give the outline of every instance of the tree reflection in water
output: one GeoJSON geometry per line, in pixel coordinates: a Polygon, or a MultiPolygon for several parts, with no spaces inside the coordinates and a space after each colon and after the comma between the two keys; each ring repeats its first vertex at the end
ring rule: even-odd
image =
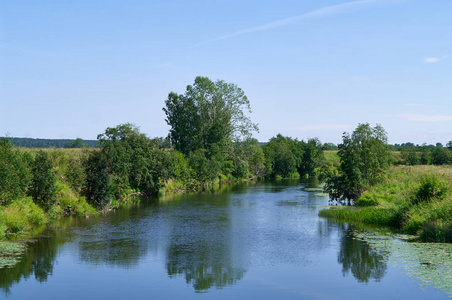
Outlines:
{"type": "Polygon", "coordinates": [[[171,228],[169,242],[166,251],[166,264],[167,272],[170,277],[184,276],[187,283],[193,285],[196,292],[205,292],[213,287],[220,288],[234,285],[237,281],[242,279],[246,271],[243,267],[242,252],[234,251],[234,247],[237,237],[233,232],[234,214],[230,207],[231,203],[227,195],[223,194],[213,198],[208,198],[203,202],[203,197],[199,196],[190,206],[182,205],[174,208],[170,218],[171,228]]]}
{"type": "Polygon", "coordinates": [[[366,283],[371,279],[373,279],[378,282],[386,275],[387,265],[384,261],[383,255],[371,248],[368,243],[362,240],[358,239],[354,236],[354,229],[352,225],[342,225],[345,227],[344,234],[341,239],[340,246],[340,250],[338,256],[338,262],[342,264],[342,274],[345,276],[351,272],[358,281],[366,283]]]}
{"type": "Polygon", "coordinates": [[[33,273],[36,280],[41,283],[47,281],[48,277],[52,275],[53,269],[58,247],[61,243],[57,238],[51,237],[45,237],[35,240],[37,242],[29,243],[28,248],[21,260],[12,268],[6,268],[0,269],[0,287],[5,295],[9,295],[11,286],[18,283],[23,279],[28,279],[33,273]]]}
{"type": "Polygon", "coordinates": [[[172,244],[167,251],[167,272],[172,277],[176,275],[184,275],[187,284],[192,284],[194,288],[197,292],[204,292],[213,287],[220,288],[233,285],[244,277],[245,269],[232,267],[231,262],[228,258],[229,255],[225,249],[220,249],[223,245],[212,247],[212,245],[207,243],[187,246],[172,244]]]}

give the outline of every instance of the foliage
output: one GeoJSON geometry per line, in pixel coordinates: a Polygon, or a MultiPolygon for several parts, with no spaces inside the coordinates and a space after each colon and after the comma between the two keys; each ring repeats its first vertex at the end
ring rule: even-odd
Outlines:
{"type": "Polygon", "coordinates": [[[244,109],[250,111],[250,105],[248,100],[243,91],[234,84],[226,83],[221,80],[214,82],[205,77],[196,77],[194,84],[187,86],[185,94],[181,95],[171,92],[165,102],[165,108],[163,108],[166,115],[166,122],[171,127],[169,135],[171,142],[176,149],[187,155],[191,152],[202,148],[208,150],[215,144],[222,146],[243,136],[249,136],[250,132],[257,129],[257,126],[251,122],[249,118],[245,115],[244,109]]]}
{"type": "Polygon", "coordinates": [[[359,198],[366,186],[375,184],[379,179],[385,169],[389,166],[390,160],[390,156],[387,141],[386,133],[382,127],[378,125],[373,128],[368,123],[359,125],[352,134],[344,133],[343,138],[343,143],[339,145],[339,150],[340,164],[337,175],[330,175],[327,179],[325,189],[333,200],[344,199],[354,200],[359,198]]]}
{"type": "Polygon", "coordinates": [[[24,197],[30,181],[30,175],[28,163],[32,158],[28,155],[20,152],[14,149],[8,138],[0,138],[0,205],[4,205],[9,203],[13,200],[19,198],[24,197]]]}
{"type": "Polygon", "coordinates": [[[275,137],[271,138],[269,142],[263,146],[263,150],[265,155],[265,166],[269,177],[273,177],[280,176],[286,178],[290,177],[293,174],[297,172],[296,167],[297,165],[296,158],[292,152],[295,141],[289,137],[285,137],[280,134],[275,137]]]}
{"type": "Polygon", "coordinates": [[[310,139],[306,142],[295,139],[278,134],[276,137],[271,138],[269,142],[262,147],[265,155],[265,165],[268,176],[273,178],[279,176],[285,178],[302,176],[302,177],[319,175],[326,166],[326,161],[324,153],[322,149],[322,145],[318,139],[310,139]]]}
{"type": "Polygon", "coordinates": [[[312,138],[314,139],[309,139],[305,144],[302,140],[302,145],[303,153],[301,161],[297,169],[300,176],[316,176],[319,172],[319,168],[325,167],[326,161],[325,156],[322,147],[323,147],[321,143],[317,138],[312,138]]]}
{"type": "Polygon", "coordinates": [[[207,182],[213,180],[217,176],[218,166],[211,160],[206,157],[206,149],[199,149],[191,152],[188,158],[189,165],[193,173],[194,178],[201,182],[207,182]],[[214,166],[212,169],[212,165],[214,166]]]}
{"type": "Polygon", "coordinates": [[[47,212],[56,201],[56,194],[57,190],[56,183],[56,179],[55,175],[53,171],[53,167],[52,162],[47,152],[41,151],[37,152],[36,156],[33,162],[32,169],[32,181],[30,189],[30,193],[32,197],[34,202],[44,209],[47,212]]]}
{"type": "MultiPolygon", "coordinates": [[[[174,168],[174,163],[171,156],[165,153],[164,149],[158,149],[155,140],[151,140],[143,134],[139,132],[139,128],[132,124],[126,123],[113,128],[107,128],[104,134],[98,136],[99,141],[102,148],[101,153],[105,159],[106,167],[106,175],[111,181],[111,190],[112,194],[115,199],[123,199],[133,191],[138,191],[144,196],[151,196],[158,193],[164,181],[172,176],[174,168]]],[[[103,185],[108,184],[105,179],[103,185]]]]}
{"type": "Polygon", "coordinates": [[[451,158],[452,156],[451,151],[447,148],[438,147],[434,149],[431,154],[431,160],[432,164],[437,165],[447,164],[451,162],[451,158]]]}
{"type": "Polygon", "coordinates": [[[87,202],[96,207],[101,208],[105,207],[109,203],[110,197],[110,188],[111,184],[107,168],[107,161],[103,153],[97,151],[91,153],[85,162],[84,166],[85,168],[86,180],[83,192],[86,198],[87,202]]]}
{"type": "Polygon", "coordinates": [[[414,147],[409,147],[411,148],[403,149],[401,152],[401,157],[405,164],[410,165],[418,165],[420,162],[420,158],[417,152],[414,147]]]}
{"type": "Polygon", "coordinates": [[[258,177],[263,177],[265,173],[265,157],[264,152],[257,139],[249,138],[242,142],[241,145],[244,152],[244,156],[247,162],[248,166],[248,172],[258,177]]]}
{"type": "Polygon", "coordinates": [[[442,200],[446,197],[448,189],[447,184],[443,181],[439,180],[435,174],[425,174],[422,179],[419,187],[417,191],[414,198],[414,203],[428,202],[434,200],[442,200]]]}
{"type": "Polygon", "coordinates": [[[65,147],[68,148],[82,148],[86,147],[85,143],[84,142],[81,138],[77,138],[76,140],[72,140],[67,143],[65,147]]]}
{"type": "Polygon", "coordinates": [[[83,165],[82,158],[78,157],[72,157],[68,159],[68,165],[64,173],[66,179],[69,185],[73,191],[77,194],[81,194],[82,189],[85,181],[86,181],[86,175],[84,171],[83,165]]]}

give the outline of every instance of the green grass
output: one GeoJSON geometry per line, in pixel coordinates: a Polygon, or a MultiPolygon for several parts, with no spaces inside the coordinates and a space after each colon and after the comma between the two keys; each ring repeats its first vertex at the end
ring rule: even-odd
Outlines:
{"type": "Polygon", "coordinates": [[[380,182],[374,186],[369,187],[356,202],[356,207],[349,208],[347,207],[323,210],[318,215],[343,220],[354,220],[365,223],[389,226],[399,229],[403,233],[418,235],[422,241],[431,242],[452,242],[452,166],[397,166],[388,170],[380,182]]]}
{"type": "Polygon", "coordinates": [[[25,198],[16,200],[7,206],[1,207],[0,212],[0,237],[13,237],[24,233],[33,229],[36,229],[44,225],[48,222],[48,218],[42,209],[31,200],[30,196],[25,198]]]}

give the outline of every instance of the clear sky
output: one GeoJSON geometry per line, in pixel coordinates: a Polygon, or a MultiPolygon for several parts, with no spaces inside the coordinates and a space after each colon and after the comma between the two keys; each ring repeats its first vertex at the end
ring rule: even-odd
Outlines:
{"type": "Polygon", "coordinates": [[[236,84],[244,90],[250,101],[252,109],[251,120],[259,124],[260,131],[253,136],[264,142],[278,133],[300,139],[317,137],[323,142],[340,143],[343,131],[351,132],[360,123],[380,124],[386,129],[390,143],[445,143],[452,139],[452,0],[372,0],[354,1],[332,0],[151,0],[16,0],[0,2],[0,135],[39,138],[75,138],[94,139],[107,128],[128,122],[135,124],[150,137],[167,136],[168,128],[162,108],[169,92],[183,93],[196,76],[206,76],[213,80],[220,79],[236,84]]]}

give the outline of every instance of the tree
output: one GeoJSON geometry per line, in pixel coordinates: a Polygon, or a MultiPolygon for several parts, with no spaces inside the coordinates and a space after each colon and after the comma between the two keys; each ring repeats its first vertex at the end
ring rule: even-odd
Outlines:
{"type": "Polygon", "coordinates": [[[452,155],[451,156],[451,152],[448,148],[438,147],[434,149],[433,150],[431,154],[431,160],[432,164],[436,165],[440,165],[450,163],[452,155]]]}
{"type": "Polygon", "coordinates": [[[302,159],[300,164],[298,168],[297,167],[300,176],[314,176],[317,174],[318,168],[325,164],[326,160],[322,148],[322,143],[316,138],[308,139],[307,143],[302,141],[303,150],[302,159]]]}
{"type": "Polygon", "coordinates": [[[166,162],[167,157],[158,149],[154,141],[150,139],[144,134],[140,133],[139,128],[132,124],[126,123],[117,126],[113,128],[107,128],[104,134],[98,135],[99,142],[102,148],[102,152],[105,158],[108,172],[111,178],[111,183],[113,188],[114,196],[119,199],[127,195],[130,189],[138,191],[145,196],[150,196],[158,193],[161,184],[160,180],[165,179],[168,175],[163,166],[166,162]]]}
{"type": "Polygon", "coordinates": [[[40,150],[36,155],[33,163],[32,170],[32,175],[31,194],[34,202],[44,209],[44,210],[48,211],[56,201],[57,186],[56,185],[56,177],[53,171],[53,166],[50,158],[47,152],[40,150]]]}
{"type": "Polygon", "coordinates": [[[166,115],[166,122],[171,127],[169,137],[172,143],[176,149],[187,155],[191,152],[202,148],[208,150],[214,144],[223,145],[244,136],[249,136],[251,131],[257,130],[257,125],[252,123],[245,114],[244,110],[251,112],[249,102],[243,91],[234,84],[227,83],[221,80],[214,82],[205,77],[196,77],[194,84],[187,87],[184,95],[179,95],[175,93],[171,92],[165,102],[165,106],[163,109],[166,115]]]}
{"type": "Polygon", "coordinates": [[[81,138],[77,138],[76,140],[72,140],[67,143],[65,147],[68,148],[82,148],[86,147],[85,143],[84,142],[81,138]]]}
{"type": "Polygon", "coordinates": [[[330,175],[326,183],[325,190],[329,193],[331,198],[335,200],[342,199],[356,200],[361,194],[366,186],[375,184],[378,180],[384,170],[389,166],[390,158],[390,154],[388,149],[386,133],[382,126],[377,124],[373,129],[368,123],[359,125],[352,134],[344,133],[343,138],[343,143],[339,145],[339,150],[340,164],[337,175],[330,175]]]}
{"type": "Polygon", "coordinates": [[[32,159],[27,152],[21,154],[17,149],[16,151],[8,138],[0,138],[0,205],[6,204],[15,199],[25,196],[26,191],[30,181],[29,163],[32,159]]]}
{"type": "Polygon", "coordinates": [[[302,162],[303,151],[303,144],[297,140],[279,134],[275,137],[272,137],[269,142],[262,147],[265,155],[265,167],[267,171],[267,175],[271,177],[282,176],[280,177],[287,178],[297,175],[297,170],[300,166],[302,162]]]}
{"type": "Polygon", "coordinates": [[[110,200],[110,191],[111,183],[109,173],[108,175],[107,161],[104,154],[100,151],[92,151],[84,163],[84,167],[86,176],[85,184],[83,188],[83,192],[86,198],[87,202],[99,208],[102,208],[108,204],[110,200]]]}
{"type": "Polygon", "coordinates": [[[403,148],[401,152],[401,156],[404,162],[408,165],[417,165],[420,163],[420,159],[416,150],[414,147],[405,147],[407,148],[403,148]]]}

